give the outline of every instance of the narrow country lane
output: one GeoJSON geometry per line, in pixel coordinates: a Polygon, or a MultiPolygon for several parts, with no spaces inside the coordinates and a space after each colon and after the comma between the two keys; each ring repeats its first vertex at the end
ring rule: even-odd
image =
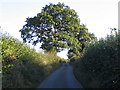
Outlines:
{"type": "Polygon", "coordinates": [[[73,73],[73,70],[72,66],[69,65],[69,63],[64,63],[59,69],[54,72],[40,84],[37,88],[82,88],[82,87],[78,81],[76,79],[73,73]]]}

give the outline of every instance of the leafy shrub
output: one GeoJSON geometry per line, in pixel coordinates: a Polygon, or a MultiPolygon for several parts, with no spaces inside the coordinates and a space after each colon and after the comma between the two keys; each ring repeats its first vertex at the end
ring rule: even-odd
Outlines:
{"type": "Polygon", "coordinates": [[[91,44],[89,48],[88,47],[82,58],[79,58],[74,64],[75,74],[78,79],[83,85],[85,87],[95,87],[112,88],[120,88],[120,62],[119,57],[120,59],[120,53],[117,52],[120,52],[120,33],[115,32],[117,33],[116,34],[112,34],[107,36],[105,39],[101,39],[93,44],[91,44]],[[79,76],[83,76],[84,80],[82,79],[81,81],[81,77],[79,76]],[[88,74],[90,75],[85,75],[88,74]]]}
{"type": "Polygon", "coordinates": [[[43,54],[35,52],[35,51],[36,50],[32,49],[26,45],[22,43],[18,40],[10,36],[4,35],[2,35],[2,37],[0,39],[2,47],[1,54],[2,52],[2,78],[3,88],[34,88],[38,85],[50,74],[59,67],[60,67],[61,63],[58,62],[64,60],[57,56],[47,53],[43,54]]]}

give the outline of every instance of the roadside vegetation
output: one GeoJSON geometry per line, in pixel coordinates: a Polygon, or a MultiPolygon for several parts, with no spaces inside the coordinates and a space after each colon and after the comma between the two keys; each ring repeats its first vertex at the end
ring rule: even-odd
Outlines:
{"type": "Polygon", "coordinates": [[[61,63],[64,62],[65,62],[64,59],[59,58],[61,57],[55,56],[51,53],[53,52],[49,53],[43,53],[45,54],[35,52],[35,50],[34,49],[30,49],[27,45],[12,37],[4,34],[0,39],[0,40],[2,47],[1,51],[2,57],[2,87],[5,88],[34,88],[38,86],[45,78],[59,67],[60,67],[61,63]]]}
{"type": "Polygon", "coordinates": [[[102,88],[115,88],[120,88],[120,60],[118,60],[120,57],[120,32],[117,32],[115,28],[111,30],[115,33],[112,33],[105,38],[101,38],[100,40],[97,40],[96,36],[92,33],[89,32],[87,27],[83,24],[81,24],[81,22],[75,10],[64,4],[59,2],[58,4],[54,4],[50,3],[49,5],[45,5],[41,10],[41,12],[38,12],[35,17],[26,18],[26,24],[19,31],[24,42],[29,43],[33,43],[31,44],[36,45],[39,43],[43,44],[39,47],[46,52],[44,54],[40,53],[38,53],[33,49],[32,49],[25,44],[14,38],[5,34],[0,37],[0,42],[2,46],[1,52],[2,56],[2,78],[3,88],[32,88],[36,87],[50,74],[58,68],[59,68],[62,62],[73,62],[72,64],[74,68],[74,72],[77,79],[79,80],[83,87],[88,88],[97,88],[95,87],[102,88]],[[55,55],[58,53],[66,49],[68,49],[68,61],[66,61],[55,55]]]}
{"type": "Polygon", "coordinates": [[[73,62],[74,72],[76,77],[85,88],[120,88],[120,56],[120,32],[116,32],[116,29],[112,29],[114,32],[114,34],[112,33],[105,38],[101,38],[100,40],[96,41],[93,44],[92,42],[88,48],[86,48],[86,49],[82,56],[82,57],[79,58],[75,60],[74,64],[73,62]]]}

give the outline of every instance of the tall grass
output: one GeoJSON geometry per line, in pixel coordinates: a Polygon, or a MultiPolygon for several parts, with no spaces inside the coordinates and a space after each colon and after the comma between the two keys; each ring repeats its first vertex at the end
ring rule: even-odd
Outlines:
{"type": "Polygon", "coordinates": [[[63,61],[65,61],[64,60],[57,56],[52,55],[54,54],[48,53],[43,54],[35,52],[35,50],[34,49],[30,49],[26,44],[22,43],[18,40],[10,36],[4,35],[2,35],[2,37],[0,39],[2,47],[1,54],[2,52],[2,84],[3,88],[34,88],[38,86],[45,78],[59,67],[60,67],[61,63],[58,62],[63,61]]]}
{"type": "Polygon", "coordinates": [[[115,32],[117,33],[109,35],[105,38],[95,42],[95,43],[90,45],[90,47],[86,49],[86,51],[83,56],[75,61],[73,65],[74,67],[74,71],[76,78],[80,81],[83,86],[83,87],[90,88],[94,88],[98,87],[103,88],[120,88],[120,56],[120,33],[115,32]]]}

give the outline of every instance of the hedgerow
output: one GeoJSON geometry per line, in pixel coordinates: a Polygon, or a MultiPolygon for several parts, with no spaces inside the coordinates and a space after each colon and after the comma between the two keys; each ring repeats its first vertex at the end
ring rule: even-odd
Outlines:
{"type": "Polygon", "coordinates": [[[2,84],[3,88],[34,88],[38,86],[46,77],[59,67],[60,67],[61,63],[58,62],[63,61],[61,58],[50,53],[46,53],[44,54],[35,52],[35,51],[36,50],[32,49],[25,44],[14,38],[10,36],[3,34],[1,38],[0,39],[2,47],[1,51],[2,57],[2,84]]]}
{"type": "Polygon", "coordinates": [[[106,38],[103,38],[98,41],[94,42],[96,43],[89,45],[91,46],[87,48],[83,56],[75,61],[73,67],[74,65],[74,72],[76,76],[77,79],[82,83],[84,87],[94,87],[111,88],[120,88],[120,59],[119,61],[120,55],[120,34],[119,32],[115,32],[115,34],[108,35],[106,38]]]}

